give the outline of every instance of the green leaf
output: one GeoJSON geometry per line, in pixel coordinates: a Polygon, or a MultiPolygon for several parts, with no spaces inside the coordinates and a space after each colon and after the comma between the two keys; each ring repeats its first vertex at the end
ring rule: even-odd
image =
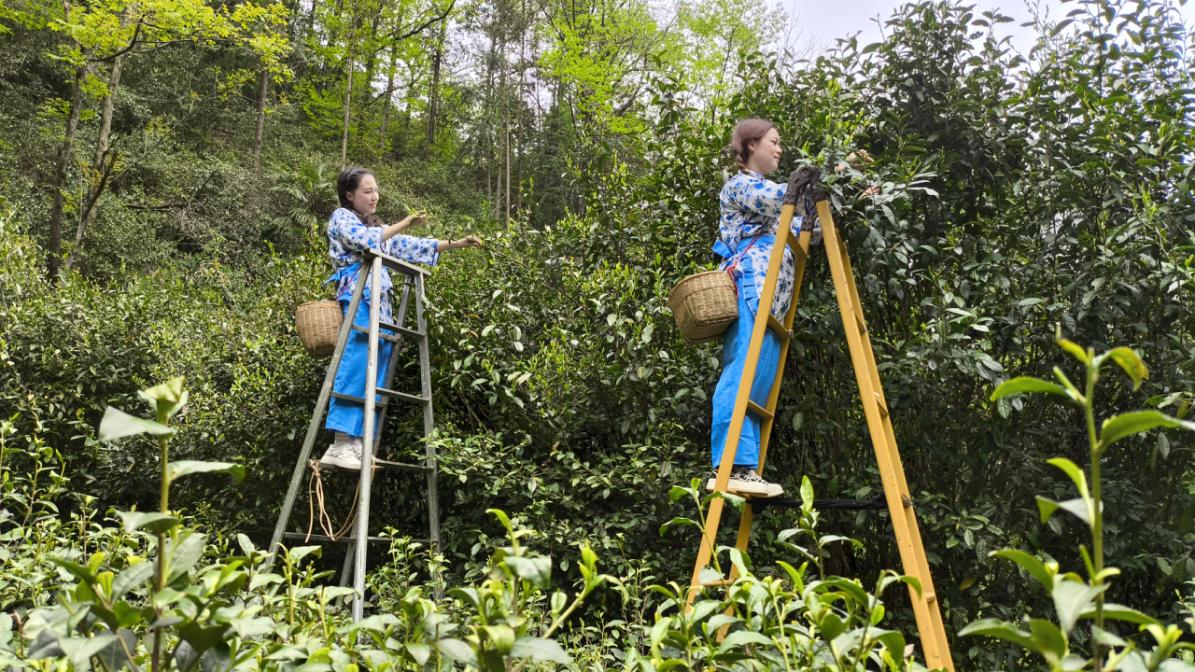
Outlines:
{"type": "Polygon", "coordinates": [[[202,557],[206,543],[206,535],[198,533],[191,533],[180,540],[171,540],[168,545],[169,559],[169,574],[166,583],[171,585],[178,579],[186,575],[191,569],[202,557]]]}
{"type": "Polygon", "coordinates": [[[509,654],[515,658],[527,658],[539,662],[550,662],[565,665],[571,664],[572,660],[559,644],[555,640],[535,637],[521,637],[515,643],[509,654]]]}
{"type": "Polygon", "coordinates": [[[60,638],[59,643],[64,652],[77,669],[90,669],[90,658],[98,654],[104,649],[116,641],[116,635],[111,633],[104,633],[91,638],[80,637],[60,638]]]}
{"type": "Polygon", "coordinates": [[[1053,588],[1055,572],[1051,571],[1042,561],[1026,552],[1016,549],[1003,549],[990,554],[990,555],[1014,562],[1028,573],[1049,593],[1053,588]]]}
{"type": "Polygon", "coordinates": [[[1065,351],[1073,356],[1085,365],[1089,364],[1091,360],[1087,352],[1079,345],[1069,340],[1062,337],[1060,329],[1056,331],[1056,343],[1065,351]]]}
{"type": "Polygon", "coordinates": [[[1056,384],[1038,378],[1027,376],[1022,376],[1005,381],[994,390],[990,397],[992,401],[1011,395],[1030,393],[1045,393],[1065,397],[1070,397],[1064,388],[1056,384]]]}
{"type": "Polygon", "coordinates": [[[318,558],[322,552],[322,547],[318,545],[310,545],[308,546],[298,546],[287,550],[287,559],[292,564],[296,564],[308,555],[313,554],[318,558]]]}
{"type": "Polygon", "coordinates": [[[178,631],[181,638],[192,646],[195,651],[201,653],[223,642],[225,632],[228,628],[227,624],[205,625],[192,621],[182,626],[178,631]]]}
{"type": "Polygon", "coordinates": [[[1071,632],[1078,619],[1085,613],[1092,610],[1095,598],[1105,590],[1107,586],[1090,586],[1082,582],[1071,580],[1061,580],[1055,586],[1051,594],[1062,631],[1067,634],[1071,632]]]}
{"type": "Polygon", "coordinates": [[[445,638],[437,641],[436,646],[444,656],[452,660],[467,665],[477,667],[477,658],[475,653],[471,647],[465,642],[459,639],[453,638],[445,638]]]}
{"type": "Polygon", "coordinates": [[[188,394],[183,388],[184,378],[180,376],[155,386],[139,391],[138,395],[155,406],[155,410],[160,413],[164,413],[166,418],[172,417],[185,405],[188,394]]]}
{"type": "Polygon", "coordinates": [[[1011,624],[997,619],[982,619],[971,623],[958,632],[959,636],[986,636],[1011,642],[1018,645],[1027,650],[1037,650],[1029,633],[1018,629],[1011,624]]]}
{"type": "Polygon", "coordinates": [[[175,517],[168,514],[157,512],[139,512],[117,511],[123,522],[124,528],[128,533],[142,528],[154,534],[166,532],[179,524],[179,520],[175,517]]]}
{"type": "Polygon", "coordinates": [[[115,578],[112,585],[112,599],[116,600],[120,598],[133,588],[146,583],[153,577],[155,569],[153,561],[142,561],[123,570],[115,578]]]}
{"type": "Polygon", "coordinates": [[[1066,458],[1057,457],[1047,460],[1047,463],[1052,465],[1063,471],[1072,481],[1075,485],[1080,495],[1085,498],[1089,496],[1089,491],[1084,472],[1073,462],[1066,458]]]}
{"type": "Polygon", "coordinates": [[[761,633],[747,630],[738,630],[725,637],[719,646],[718,652],[722,653],[726,652],[749,645],[753,645],[773,646],[773,641],[761,633]]]}
{"type": "Polygon", "coordinates": [[[1148,377],[1148,369],[1138,354],[1131,348],[1121,346],[1107,352],[1105,356],[1109,357],[1120,366],[1132,381],[1134,390],[1139,389],[1142,381],[1148,377]]]}
{"type": "Polygon", "coordinates": [[[520,578],[526,580],[538,587],[545,587],[550,583],[551,561],[549,557],[528,557],[508,556],[502,562],[520,578]]]}
{"type": "MultiPolygon", "coordinates": [[[[1153,625],[1160,624],[1158,620],[1144,613],[1123,605],[1112,603],[1105,603],[1103,609],[1103,614],[1106,619],[1128,622],[1140,625],[1153,625]]],[[[1093,618],[1095,614],[1095,608],[1082,614],[1082,618],[1093,618]]]]}
{"type": "Polygon", "coordinates": [[[1030,619],[1030,630],[1032,634],[1032,638],[1038,645],[1038,650],[1044,654],[1053,654],[1053,657],[1046,655],[1047,659],[1053,664],[1065,657],[1068,648],[1066,640],[1058,626],[1052,622],[1042,619],[1030,619]]]}
{"type": "Polygon", "coordinates": [[[1195,431],[1195,422],[1180,420],[1155,410],[1146,410],[1126,413],[1114,416],[1105,420],[1101,428],[1099,443],[1100,451],[1105,450],[1116,442],[1127,437],[1159,427],[1186,429],[1190,431],[1195,431]]]}
{"type": "Polygon", "coordinates": [[[175,430],[157,422],[136,417],[109,406],[106,410],[100,424],[98,435],[101,441],[111,441],[130,436],[145,434],[164,436],[173,434],[175,430]]]}
{"type": "Polygon", "coordinates": [[[431,646],[425,643],[413,642],[409,642],[405,644],[405,648],[417,665],[422,666],[429,660],[431,653],[431,646]]]}
{"type": "Polygon", "coordinates": [[[188,475],[200,473],[223,473],[228,474],[232,477],[233,481],[238,483],[244,479],[246,471],[242,465],[224,462],[182,460],[170,463],[168,471],[169,477],[172,482],[178,478],[188,475]]]}
{"type": "Polygon", "coordinates": [[[92,571],[87,567],[79,563],[62,558],[52,557],[50,561],[61,567],[81,581],[88,584],[94,584],[96,581],[96,577],[92,571]]]}
{"type": "Polygon", "coordinates": [[[1062,509],[1076,516],[1090,527],[1092,519],[1090,504],[1090,500],[1081,498],[1067,500],[1060,502],[1037,495],[1036,500],[1042,523],[1046,523],[1058,509],[1062,509]]]}

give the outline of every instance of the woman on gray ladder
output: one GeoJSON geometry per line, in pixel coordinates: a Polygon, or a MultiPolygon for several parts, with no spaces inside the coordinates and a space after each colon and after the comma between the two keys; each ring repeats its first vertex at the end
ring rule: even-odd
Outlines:
{"type": "MultiPolygon", "coordinates": [[[[387,255],[417,264],[436,265],[442,251],[481,246],[480,238],[472,235],[453,241],[414,237],[401,233],[426,223],[426,213],[413,214],[388,227],[375,214],[380,194],[374,173],[360,166],[343,169],[338,177],[337,190],[340,206],[332,213],[328,226],[329,254],[335,269],[329,281],[335,283],[337,299],[346,315],[356,284],[365,251],[375,249],[387,255]]],[[[335,433],[334,440],[320,460],[320,465],[356,470],[361,468],[364,411],[363,406],[332,397],[324,426],[335,433]]],[[[364,399],[366,382],[368,353],[368,334],[351,330],[334,381],[334,392],[364,399]]],[[[388,270],[383,266],[377,295],[381,320],[393,324],[392,283],[388,270]]],[[[368,329],[372,287],[367,285],[353,320],[354,324],[368,329]]],[[[385,379],[393,343],[379,340],[377,385],[381,386],[385,379]]]]}
{"type": "MultiPolygon", "coordinates": [[[[729,427],[771,255],[787,186],[770,181],[764,176],[777,170],[782,152],[778,132],[770,121],[754,118],[741,121],[735,126],[729,150],[739,169],[725,183],[720,194],[720,233],[713,249],[723,260],[719,268],[730,272],[735,282],[738,298],[738,319],[730,325],[724,337],[721,374],[712,399],[711,447],[713,468],[717,471],[725,447],[736,448],[728,440],[729,427]]],[[[761,420],[748,412],[737,445],[728,490],[737,494],[776,497],[783,494],[783,486],[766,481],[758,474],[761,420]]],[[[750,394],[753,402],[765,407],[777,370],[781,345],[778,336],[769,329],[765,334],[750,394]]],[[[793,250],[786,247],[771,312],[782,321],[791,303],[794,278],[793,250]]],[[[799,235],[801,218],[793,217],[792,226],[793,235],[799,235]]],[[[814,239],[820,241],[820,230],[815,228],[814,239]]],[[[713,478],[706,487],[713,489],[713,478]]]]}

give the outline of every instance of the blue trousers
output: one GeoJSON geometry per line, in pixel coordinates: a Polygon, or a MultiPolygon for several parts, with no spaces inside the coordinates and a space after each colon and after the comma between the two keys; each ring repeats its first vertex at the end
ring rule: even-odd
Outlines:
{"type": "MultiPolygon", "coordinates": [[[[333,390],[338,393],[364,398],[366,382],[368,357],[368,334],[350,330],[343,355],[335,377],[333,390]]],[[[361,404],[331,398],[325,424],[325,429],[341,432],[353,437],[363,436],[364,409],[361,404]]],[[[377,381],[378,387],[384,384],[393,345],[390,341],[379,339],[377,381]]],[[[353,319],[354,324],[369,329],[369,293],[367,288],[353,319]]],[[[380,421],[380,411],[375,411],[375,437],[380,421]]],[[[348,301],[341,301],[341,307],[347,319],[348,301]]],[[[379,395],[375,401],[382,401],[379,395]]]]}
{"type": "MultiPolygon", "coordinates": [[[[738,281],[738,306],[739,318],[731,324],[724,336],[722,359],[722,371],[713,396],[712,407],[711,442],[712,463],[715,469],[719,466],[727,439],[733,409],[747,356],[759,300],[754,295],[754,271],[745,263],[738,281]]],[[[750,393],[750,400],[765,408],[773,384],[778,365],[781,346],[779,338],[769,329],[765,334],[750,393]]],[[[735,450],[734,465],[741,468],[758,469],[761,419],[748,412],[736,447],[732,442],[729,449],[735,450]]]]}

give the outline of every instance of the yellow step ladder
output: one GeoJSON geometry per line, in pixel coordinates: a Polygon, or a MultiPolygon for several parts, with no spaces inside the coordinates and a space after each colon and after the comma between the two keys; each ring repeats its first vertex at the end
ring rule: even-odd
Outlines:
{"type": "MultiPolygon", "coordinates": [[[[793,173],[789,182],[746,359],[722,456],[713,490],[726,493],[746,415],[750,411],[761,420],[759,473],[763,473],[803,277],[808,259],[814,218],[820,223],[833,282],[861,398],[904,571],[921,583],[920,593],[910,586],[910,596],[928,668],[954,670],[942,617],[893,430],[846,246],[835,226],[825,192],[820,189],[818,170],[807,166],[793,173]],[[782,341],[779,363],[766,407],[760,407],[749,399],[766,330],[771,328],[782,341]],[[795,267],[792,303],[782,322],[770,314],[786,246],[793,247],[795,267]],[[797,203],[801,202],[806,214],[800,235],[795,239],[789,230],[797,203]]],[[[704,587],[727,585],[737,577],[733,568],[729,579],[706,584],[701,577],[713,555],[724,506],[723,498],[714,498],[710,504],[688,594],[689,606],[704,587]]],[[[742,511],[736,542],[738,550],[747,551],[754,514],[749,497],[742,511]]]]}

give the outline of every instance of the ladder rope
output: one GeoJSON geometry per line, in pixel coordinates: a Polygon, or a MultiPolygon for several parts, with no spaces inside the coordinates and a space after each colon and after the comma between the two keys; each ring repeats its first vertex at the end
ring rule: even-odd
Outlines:
{"type": "MultiPolygon", "coordinates": [[[[321,467],[318,460],[309,460],[310,473],[308,487],[308,504],[309,512],[305,543],[309,543],[314,525],[316,504],[318,503],[320,528],[333,542],[341,539],[349,532],[356,517],[356,512],[359,500],[360,484],[359,478],[352,499],[352,506],[344,522],[337,530],[333,531],[333,522],[330,515],[326,509],[321,467]]],[[[376,474],[377,468],[376,463],[371,470],[371,478],[376,474]]]]}

